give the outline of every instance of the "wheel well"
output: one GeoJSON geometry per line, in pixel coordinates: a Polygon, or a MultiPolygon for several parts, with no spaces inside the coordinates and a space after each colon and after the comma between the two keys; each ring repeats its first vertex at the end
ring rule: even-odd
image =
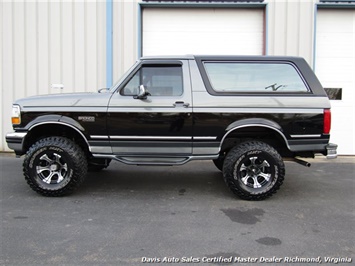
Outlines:
{"type": "Polygon", "coordinates": [[[65,137],[73,141],[80,146],[87,156],[90,154],[88,145],[86,139],[77,131],[69,126],[64,125],[60,124],[45,124],[43,125],[36,126],[29,131],[26,137],[24,144],[24,150],[27,151],[30,147],[32,145],[40,139],[52,136],[58,136],[65,137]]]}
{"type": "Polygon", "coordinates": [[[221,146],[221,153],[225,153],[237,145],[243,142],[250,140],[259,140],[264,142],[275,148],[279,152],[282,157],[286,157],[292,155],[286,144],[285,140],[281,134],[275,130],[265,127],[253,126],[248,127],[238,128],[228,133],[223,142],[221,146]]]}

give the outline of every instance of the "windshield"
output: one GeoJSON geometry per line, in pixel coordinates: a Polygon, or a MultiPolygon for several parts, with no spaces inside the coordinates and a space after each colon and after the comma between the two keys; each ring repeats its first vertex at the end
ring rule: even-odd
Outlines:
{"type": "Polygon", "coordinates": [[[110,92],[114,92],[117,88],[125,79],[131,72],[139,63],[139,61],[136,61],[135,64],[132,65],[121,77],[109,90],[110,92]]]}

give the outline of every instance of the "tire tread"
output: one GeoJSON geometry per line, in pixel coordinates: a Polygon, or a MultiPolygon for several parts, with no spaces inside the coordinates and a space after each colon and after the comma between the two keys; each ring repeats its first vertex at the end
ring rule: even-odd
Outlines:
{"type": "Polygon", "coordinates": [[[23,171],[25,179],[30,187],[36,192],[44,196],[51,197],[58,197],[70,194],[78,188],[82,184],[85,179],[86,174],[88,165],[87,160],[85,154],[79,145],[78,145],[69,139],[64,137],[58,137],[54,136],[41,139],[32,145],[26,154],[23,164],[23,171]],[[54,146],[59,147],[65,151],[70,156],[73,161],[73,175],[69,183],[64,187],[57,190],[52,190],[44,189],[38,186],[35,181],[30,175],[29,163],[32,157],[36,151],[47,146],[54,146]]]}
{"type": "Polygon", "coordinates": [[[259,141],[248,141],[240,144],[230,150],[225,159],[223,167],[223,176],[225,182],[232,192],[240,198],[246,200],[260,201],[268,198],[275,194],[282,184],[284,180],[285,172],[285,167],[282,158],[278,152],[274,148],[267,144],[263,142],[259,141]],[[233,171],[236,160],[240,157],[247,152],[254,150],[260,150],[264,151],[268,153],[275,159],[279,166],[278,179],[273,187],[268,191],[264,193],[256,194],[251,194],[241,188],[235,184],[233,176],[233,171]]]}

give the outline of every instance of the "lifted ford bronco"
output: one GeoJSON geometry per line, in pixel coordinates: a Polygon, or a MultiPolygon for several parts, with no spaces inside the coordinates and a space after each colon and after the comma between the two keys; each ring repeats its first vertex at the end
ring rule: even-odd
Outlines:
{"type": "Polygon", "coordinates": [[[45,196],[59,196],[71,193],[82,183],[88,170],[100,170],[107,167],[112,159],[134,165],[180,165],[193,160],[212,160],[218,169],[222,171],[226,185],[240,198],[250,200],[261,200],[271,196],[280,188],[285,176],[283,158],[292,159],[305,165],[310,164],[296,157],[313,157],[318,152],[330,158],[336,158],[337,145],[329,144],[331,117],[329,100],[316,76],[304,59],[292,57],[230,56],[184,56],[180,57],[143,57],[110,89],[98,93],[64,94],[30,97],[16,101],[13,106],[12,117],[14,132],[8,133],[5,140],[18,156],[25,155],[23,170],[25,178],[32,189],[45,196]]]}

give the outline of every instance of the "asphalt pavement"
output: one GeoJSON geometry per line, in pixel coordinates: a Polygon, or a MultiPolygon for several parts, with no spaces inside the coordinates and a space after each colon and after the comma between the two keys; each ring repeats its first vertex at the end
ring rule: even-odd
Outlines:
{"type": "Polygon", "coordinates": [[[340,157],[335,160],[311,159],[312,166],[308,168],[292,162],[286,162],[286,177],[283,186],[272,198],[258,202],[243,201],[235,197],[224,184],[221,172],[209,161],[193,162],[176,167],[129,166],[116,162],[111,163],[110,167],[98,173],[89,173],[85,182],[80,189],[70,196],[58,198],[49,198],[38,195],[29,188],[22,175],[22,159],[17,159],[11,154],[0,154],[0,213],[1,217],[0,240],[0,265],[178,265],[231,265],[235,264],[272,265],[308,265],[318,263],[324,264],[355,265],[355,157],[340,157]]]}

